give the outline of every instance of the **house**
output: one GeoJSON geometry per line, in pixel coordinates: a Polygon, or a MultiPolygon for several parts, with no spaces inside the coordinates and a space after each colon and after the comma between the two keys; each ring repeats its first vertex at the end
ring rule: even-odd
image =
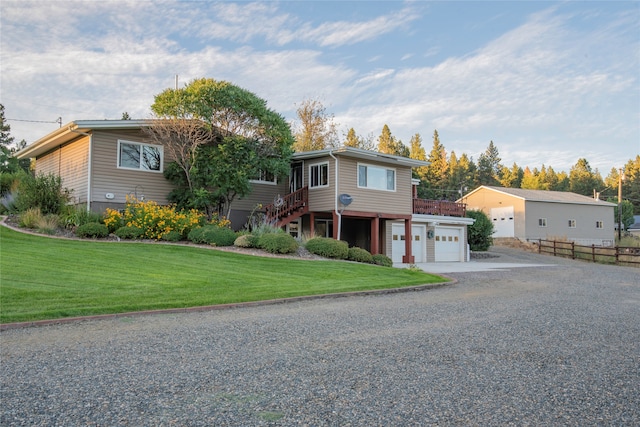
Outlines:
{"type": "Polygon", "coordinates": [[[627,232],[631,234],[633,236],[640,237],[640,215],[634,215],[634,223],[627,228],[627,232]]]}
{"type": "MultiPolygon", "coordinates": [[[[463,203],[417,199],[417,181],[412,179],[412,167],[427,166],[427,162],[348,147],[333,149],[296,153],[292,156],[290,176],[285,181],[262,175],[253,181],[251,194],[232,203],[230,219],[234,228],[240,229],[259,205],[268,221],[286,229],[296,237],[319,235],[347,241],[350,245],[367,249],[373,254],[384,253],[398,263],[468,261],[467,228],[474,220],[465,217],[466,211],[463,203]]],[[[164,165],[171,161],[161,146],[149,144],[142,130],[150,122],[141,120],[99,120],[95,121],[74,121],[36,141],[17,153],[17,158],[36,158],[36,172],[61,176],[64,186],[72,190],[73,204],[86,206],[91,211],[102,212],[108,207],[118,209],[124,207],[128,196],[165,204],[172,185],[163,175],[164,165]]]]}
{"type": "Polygon", "coordinates": [[[515,238],[525,241],[534,241],[540,239],[558,240],[563,239],[586,245],[613,246],[615,237],[614,228],[614,210],[615,204],[568,192],[534,190],[486,186],[482,186],[465,195],[464,200],[469,210],[482,210],[494,223],[494,238],[515,238]]]}

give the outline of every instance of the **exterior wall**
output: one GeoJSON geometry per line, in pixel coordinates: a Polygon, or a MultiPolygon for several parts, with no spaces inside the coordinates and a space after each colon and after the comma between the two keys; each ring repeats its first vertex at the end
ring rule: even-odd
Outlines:
{"type": "Polygon", "coordinates": [[[519,198],[496,192],[482,189],[477,192],[466,197],[464,201],[467,205],[467,210],[481,210],[491,219],[491,208],[513,206],[514,210],[514,237],[521,239],[526,239],[526,224],[525,201],[519,198]]]}
{"type": "Polygon", "coordinates": [[[87,199],[88,180],[89,136],[78,136],[80,137],[37,158],[36,165],[36,174],[53,174],[62,178],[62,186],[72,191],[71,195],[74,204],[86,203],[87,199]]]}
{"type": "MultiPolygon", "coordinates": [[[[168,204],[167,196],[173,188],[169,181],[165,179],[161,172],[142,171],[121,169],[117,168],[118,151],[117,153],[119,139],[135,142],[144,142],[144,136],[140,131],[114,130],[112,131],[94,131],[92,143],[91,170],[92,168],[91,193],[92,211],[102,211],[106,207],[120,208],[125,204],[127,195],[140,198],[144,195],[144,200],[152,200],[160,204],[168,204]],[[113,200],[105,198],[108,193],[114,194],[113,200]]],[[[164,154],[163,167],[171,160],[166,152],[164,154]]]]}
{"type": "MultiPolygon", "coordinates": [[[[310,211],[319,212],[327,212],[335,210],[335,160],[328,156],[310,160],[305,160],[303,172],[304,180],[304,185],[308,186],[310,181],[309,176],[309,168],[313,165],[328,162],[329,166],[329,178],[327,187],[315,188],[309,187],[309,207],[310,211]]],[[[340,176],[340,180],[344,177],[340,176]]]]}
{"type": "Polygon", "coordinates": [[[250,212],[255,209],[256,205],[260,204],[264,205],[271,204],[278,195],[283,196],[289,193],[288,181],[286,178],[278,181],[278,183],[274,185],[273,184],[252,182],[251,185],[251,193],[243,198],[237,198],[232,203],[232,210],[246,211],[250,212]]]}
{"type": "Polygon", "coordinates": [[[614,211],[612,207],[540,202],[528,201],[526,205],[527,212],[526,225],[527,231],[526,240],[548,239],[576,241],[576,243],[602,245],[603,241],[614,240],[615,236],[614,223],[614,211]],[[546,218],[547,227],[539,227],[539,218],[546,218]],[[600,229],[596,228],[596,221],[602,221],[604,226],[600,229]],[[575,228],[569,228],[569,220],[575,220],[575,228]]]}
{"type": "MultiPolygon", "coordinates": [[[[411,167],[395,167],[396,185],[396,191],[378,190],[358,187],[358,164],[365,164],[389,168],[393,168],[386,164],[360,160],[341,156],[339,160],[339,185],[338,194],[346,193],[352,196],[353,202],[344,210],[349,211],[391,214],[411,215],[413,210],[411,172],[411,167]]],[[[335,191],[332,196],[335,197],[335,191]]]]}

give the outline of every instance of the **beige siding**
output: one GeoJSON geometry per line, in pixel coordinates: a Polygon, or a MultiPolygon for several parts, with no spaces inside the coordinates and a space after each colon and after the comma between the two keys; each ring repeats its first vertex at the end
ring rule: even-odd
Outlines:
{"type": "Polygon", "coordinates": [[[289,193],[288,181],[286,178],[281,180],[276,185],[251,182],[251,193],[243,198],[237,198],[232,204],[232,210],[237,210],[250,212],[255,209],[258,204],[266,205],[274,202],[274,198],[278,196],[278,195],[283,196],[289,193]]]}
{"type": "MultiPolygon", "coordinates": [[[[144,142],[144,138],[141,132],[135,131],[95,131],[93,135],[92,148],[92,183],[91,187],[92,201],[99,203],[107,203],[120,204],[125,203],[127,194],[141,198],[144,194],[144,199],[148,201],[152,200],[160,204],[168,203],[167,197],[172,188],[171,183],[165,179],[161,172],[140,171],[117,168],[118,155],[117,150],[119,139],[135,142],[144,142]],[[114,198],[110,200],[105,197],[109,193],[113,194],[114,198]]],[[[169,161],[165,151],[164,166],[169,161]]]]}
{"type": "Polygon", "coordinates": [[[328,156],[327,157],[304,161],[304,181],[305,185],[309,185],[309,170],[312,165],[328,162],[329,166],[329,172],[328,187],[314,188],[309,187],[309,210],[316,212],[325,212],[335,210],[335,160],[328,156]]]}
{"type": "Polygon", "coordinates": [[[82,136],[36,159],[36,174],[53,174],[62,178],[62,183],[63,187],[71,190],[73,204],[86,203],[87,199],[88,177],[89,136],[82,136]]]}
{"type": "Polygon", "coordinates": [[[493,191],[489,191],[482,189],[477,192],[467,197],[463,200],[467,205],[467,210],[481,210],[491,219],[491,208],[506,207],[514,206],[514,237],[522,239],[525,239],[526,233],[525,201],[523,199],[493,191]]]}
{"type": "Polygon", "coordinates": [[[347,207],[347,210],[362,212],[376,212],[386,214],[395,214],[408,215],[412,214],[412,194],[411,171],[411,167],[392,167],[388,165],[374,162],[363,162],[356,159],[341,157],[339,159],[339,187],[338,194],[346,193],[352,196],[353,200],[352,204],[347,207]],[[388,191],[363,188],[358,187],[358,164],[362,164],[394,169],[396,178],[396,187],[395,191],[388,191]]]}

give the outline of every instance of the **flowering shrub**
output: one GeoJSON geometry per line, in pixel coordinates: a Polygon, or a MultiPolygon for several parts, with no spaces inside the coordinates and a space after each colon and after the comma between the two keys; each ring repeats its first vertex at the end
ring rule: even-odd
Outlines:
{"type": "MultiPolygon", "coordinates": [[[[112,209],[107,209],[104,218],[104,223],[111,232],[123,226],[140,228],[143,232],[142,237],[157,240],[164,239],[166,235],[171,234],[170,239],[175,240],[176,232],[185,237],[193,228],[203,226],[206,222],[204,214],[194,209],[177,211],[174,205],[162,206],[153,201],[140,201],[132,197],[127,197],[126,205],[123,213],[112,209]]],[[[223,227],[229,227],[230,221],[223,217],[215,216],[209,223],[223,227]]]]}

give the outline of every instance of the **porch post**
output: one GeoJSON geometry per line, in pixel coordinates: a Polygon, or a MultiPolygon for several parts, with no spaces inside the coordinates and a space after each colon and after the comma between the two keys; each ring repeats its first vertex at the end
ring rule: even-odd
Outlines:
{"type": "Polygon", "coordinates": [[[415,258],[412,254],[412,235],[411,218],[405,220],[405,254],[402,259],[402,262],[405,263],[411,264],[415,262],[415,258]]]}
{"type": "Polygon", "coordinates": [[[371,237],[370,246],[370,250],[371,254],[380,254],[381,252],[379,247],[380,243],[379,228],[379,219],[376,215],[371,221],[371,228],[370,233],[371,237]]]}
{"type": "Polygon", "coordinates": [[[313,237],[315,236],[315,216],[314,212],[310,212],[310,236],[313,237]]]}
{"type": "Polygon", "coordinates": [[[340,216],[334,211],[332,212],[333,222],[333,239],[338,240],[338,228],[341,226],[340,221],[340,216]]]}

